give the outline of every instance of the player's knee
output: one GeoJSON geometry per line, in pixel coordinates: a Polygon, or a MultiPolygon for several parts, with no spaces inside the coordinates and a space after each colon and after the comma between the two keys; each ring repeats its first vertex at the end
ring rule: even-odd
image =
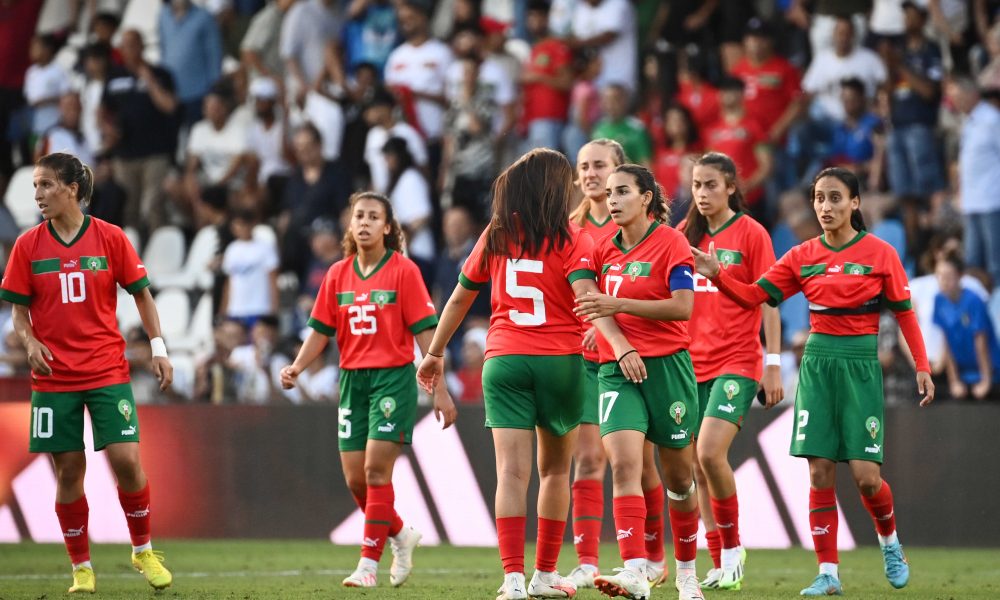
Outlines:
{"type": "Polygon", "coordinates": [[[835,483],[835,470],[826,464],[814,463],[810,462],[810,482],[812,487],[818,489],[822,489],[834,487],[835,483]]]}
{"type": "Polygon", "coordinates": [[[620,484],[641,480],[642,466],[640,462],[634,461],[622,461],[611,465],[613,483],[620,484]]]}
{"type": "Polygon", "coordinates": [[[391,472],[380,467],[372,467],[366,466],[365,471],[365,481],[367,486],[381,486],[391,484],[391,472]]]}
{"type": "Polygon", "coordinates": [[[606,459],[602,449],[598,448],[587,448],[578,450],[576,460],[575,474],[577,479],[603,479],[606,466],[606,459]]]}
{"type": "Polygon", "coordinates": [[[861,495],[869,497],[877,493],[881,485],[881,477],[876,475],[870,475],[869,474],[856,476],[855,482],[861,495]]]}
{"type": "Polygon", "coordinates": [[[729,468],[728,457],[724,454],[715,453],[706,451],[702,452],[699,448],[698,461],[704,474],[708,477],[712,477],[722,473],[729,468]]]}
{"type": "Polygon", "coordinates": [[[71,489],[82,486],[85,474],[85,464],[82,463],[78,464],[73,464],[57,466],[56,471],[56,475],[58,486],[63,489],[71,489]]]}
{"type": "Polygon", "coordinates": [[[696,494],[696,485],[693,480],[689,477],[687,486],[682,485],[678,485],[674,482],[669,482],[665,491],[668,498],[676,502],[684,502],[696,494]]]}

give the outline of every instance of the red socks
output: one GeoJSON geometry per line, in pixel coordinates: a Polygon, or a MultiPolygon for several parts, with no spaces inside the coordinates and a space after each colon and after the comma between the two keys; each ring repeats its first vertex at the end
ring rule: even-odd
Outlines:
{"type": "MultiPolygon", "coordinates": [[[[501,517],[496,518],[499,551],[505,574],[510,573],[524,573],[524,553],[526,517],[501,517]]],[[[541,538],[541,521],[539,527],[539,538],[541,538]]]]}
{"type": "MultiPolygon", "coordinates": [[[[72,564],[77,564],[90,560],[88,533],[87,529],[89,513],[89,507],[85,495],[73,502],[64,504],[56,503],[55,509],[64,538],[65,544],[72,564]]],[[[131,528],[131,520],[128,524],[131,528]]]]}
{"type": "Polygon", "coordinates": [[[662,484],[657,487],[643,492],[646,512],[645,525],[645,547],[648,560],[654,562],[663,562],[665,553],[663,536],[664,532],[664,492],[662,484]]]}
{"type": "Polygon", "coordinates": [[[878,534],[882,536],[890,536],[895,530],[895,521],[893,505],[893,498],[890,486],[887,482],[883,480],[880,488],[873,496],[869,497],[862,496],[862,502],[872,517],[878,534]]]}
{"type": "Polygon", "coordinates": [[[835,489],[832,487],[821,489],[810,488],[810,507],[809,520],[812,531],[813,541],[818,563],[839,563],[837,543],[838,517],[835,494],[835,489]]]}
{"type": "Polygon", "coordinates": [[[555,571],[565,531],[565,521],[554,520],[538,517],[537,546],[535,568],[540,571],[547,572],[555,571]]]}
{"type": "Polygon", "coordinates": [[[613,499],[613,512],[617,535],[616,535],[622,559],[626,561],[639,558],[646,558],[645,543],[643,535],[646,515],[645,510],[645,499],[641,496],[621,496],[613,499]]]}
{"type": "MultiPolygon", "coordinates": [[[[401,530],[404,524],[401,518],[393,507],[393,513],[388,533],[390,537],[397,535],[401,530]]],[[[352,491],[352,495],[356,503],[361,510],[365,512],[366,506],[366,496],[357,496],[352,491]]]]}
{"type": "Polygon", "coordinates": [[[572,484],[572,506],[574,543],[580,564],[598,565],[600,533],[601,531],[604,509],[603,483],[597,480],[578,480],[572,484]]]}
{"type": "Polygon", "coordinates": [[[361,556],[377,561],[381,558],[394,514],[394,490],[391,483],[387,485],[379,486],[368,485],[367,490],[367,495],[365,507],[365,516],[364,533],[361,556]]]}
{"type": "Polygon", "coordinates": [[[722,544],[721,537],[718,530],[706,531],[706,538],[708,549],[714,568],[721,568],[721,554],[722,544]]]}
{"type": "Polygon", "coordinates": [[[120,504],[125,514],[132,545],[137,547],[150,543],[150,488],[148,481],[144,488],[136,492],[126,492],[118,487],[118,493],[120,504]]]}
{"type": "Polygon", "coordinates": [[[669,516],[673,538],[675,559],[682,562],[695,561],[697,554],[697,534],[700,515],[698,509],[686,513],[669,506],[669,516]]]}
{"type": "Polygon", "coordinates": [[[740,546],[739,528],[739,511],[737,495],[735,493],[731,496],[724,499],[720,499],[710,498],[711,506],[713,515],[716,522],[717,530],[721,538],[721,546],[726,549],[735,548],[740,546]]]}

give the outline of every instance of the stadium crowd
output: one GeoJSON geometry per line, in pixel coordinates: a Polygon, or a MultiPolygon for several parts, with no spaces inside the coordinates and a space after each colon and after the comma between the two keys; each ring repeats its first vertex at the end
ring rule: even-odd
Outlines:
{"type": "MultiPolygon", "coordinates": [[[[862,210],[871,231],[895,247],[911,279],[912,295],[940,391],[953,398],[998,399],[1000,384],[1000,169],[1000,0],[550,0],[0,0],[0,240],[8,251],[19,232],[38,221],[28,174],[35,157],[68,150],[93,167],[98,179],[90,213],[124,227],[149,270],[177,373],[174,392],[159,394],[139,320],[118,303],[138,402],[335,402],[337,348],[300,375],[298,389],[282,391],[277,372],[297,354],[313,301],[328,267],[342,257],[343,212],[351,192],[369,188],[387,195],[406,234],[408,255],[416,262],[440,309],[490,214],[490,189],[495,176],[523,152],[536,146],[560,149],[573,162],[581,145],[594,138],[619,140],[631,161],[651,167],[670,200],[674,224],[688,212],[692,158],[707,150],[724,152],[735,160],[753,216],[771,233],[776,256],[820,232],[805,191],[822,166],[847,166],[864,182],[862,210]]],[[[450,387],[460,401],[479,402],[490,294],[482,293],[450,349],[450,387]]],[[[894,320],[886,313],[879,342],[888,403],[909,401],[916,396],[913,368],[894,320]]],[[[780,306],[785,351],[800,359],[808,330],[808,305],[800,293],[780,306]]],[[[27,360],[10,323],[10,305],[0,311],[0,376],[26,376],[27,360]]],[[[786,395],[795,389],[796,360],[786,360],[786,395]]]]}

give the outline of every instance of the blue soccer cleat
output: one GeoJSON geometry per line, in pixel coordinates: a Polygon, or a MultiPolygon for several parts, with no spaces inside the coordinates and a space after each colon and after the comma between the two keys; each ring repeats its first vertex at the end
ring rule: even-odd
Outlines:
{"type": "Polygon", "coordinates": [[[883,554],[885,575],[892,586],[897,589],[903,588],[907,585],[909,577],[909,567],[900,543],[887,544],[881,548],[883,554]]]}
{"type": "Polygon", "coordinates": [[[811,585],[800,592],[800,596],[816,596],[839,595],[843,594],[842,586],[838,578],[828,574],[820,573],[814,580],[811,585]]]}

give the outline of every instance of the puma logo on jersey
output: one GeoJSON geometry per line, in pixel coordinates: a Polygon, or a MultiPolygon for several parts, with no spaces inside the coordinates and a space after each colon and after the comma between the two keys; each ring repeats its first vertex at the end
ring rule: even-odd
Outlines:
{"type": "Polygon", "coordinates": [[[138,263],[136,266],[136,268],[143,269],[145,269],[144,265],[142,263],[138,263]]]}
{"type": "Polygon", "coordinates": [[[881,450],[881,446],[878,444],[874,444],[871,446],[865,447],[864,449],[866,453],[878,454],[881,450]]]}
{"type": "Polygon", "coordinates": [[[63,267],[66,268],[72,269],[76,268],[78,264],[77,260],[71,260],[63,264],[63,267]]]}
{"type": "Polygon", "coordinates": [[[591,262],[589,258],[584,257],[582,257],[581,256],[580,261],[581,262],[589,264],[591,262]]]}
{"type": "Polygon", "coordinates": [[[828,272],[829,273],[839,273],[843,270],[843,266],[841,265],[836,265],[829,267],[828,272]]]}
{"type": "Polygon", "coordinates": [[[363,293],[358,295],[357,294],[356,301],[361,302],[362,302],[366,301],[368,297],[368,293],[363,293]]]}
{"type": "Polygon", "coordinates": [[[624,530],[620,529],[617,530],[617,540],[620,540],[632,537],[634,528],[629,528],[628,530],[624,530]]]}
{"type": "Polygon", "coordinates": [[[620,271],[622,269],[622,265],[620,264],[614,264],[610,266],[610,270],[620,271]]]}
{"type": "Polygon", "coordinates": [[[725,412],[730,414],[734,413],[736,407],[730,403],[725,404],[727,405],[721,405],[718,407],[720,411],[725,412]]]}

